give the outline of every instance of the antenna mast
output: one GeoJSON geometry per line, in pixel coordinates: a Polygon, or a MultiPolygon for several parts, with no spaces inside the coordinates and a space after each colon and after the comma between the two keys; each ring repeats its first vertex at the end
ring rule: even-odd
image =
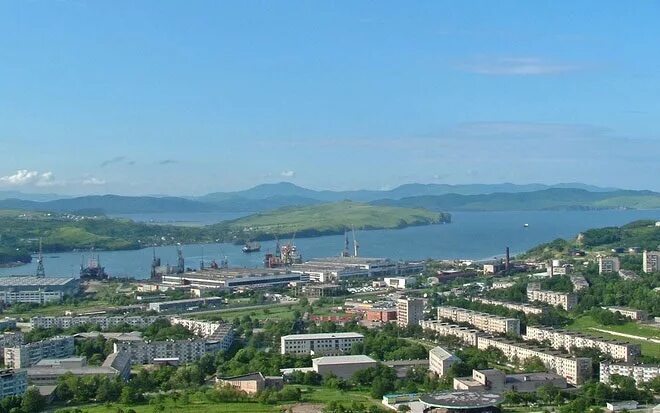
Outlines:
{"type": "Polygon", "coordinates": [[[36,277],[43,278],[45,277],[45,271],[43,263],[42,244],[42,240],[40,237],[39,242],[39,251],[37,263],[36,277]]]}

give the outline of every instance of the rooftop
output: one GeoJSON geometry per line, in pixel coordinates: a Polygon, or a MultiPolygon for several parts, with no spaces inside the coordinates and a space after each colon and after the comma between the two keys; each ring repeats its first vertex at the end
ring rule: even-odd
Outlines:
{"type": "Polygon", "coordinates": [[[419,400],[426,404],[434,407],[457,408],[480,408],[498,405],[503,401],[502,395],[491,393],[461,391],[457,392],[435,393],[420,396],[419,400]]]}
{"type": "Polygon", "coordinates": [[[350,355],[346,356],[329,356],[321,357],[313,359],[313,363],[318,365],[339,364],[367,363],[376,363],[376,361],[370,357],[365,355],[350,355]]]}
{"type": "Polygon", "coordinates": [[[37,286],[64,286],[72,282],[75,282],[76,279],[71,277],[47,277],[25,276],[4,276],[0,278],[0,287],[14,287],[37,286]]]}
{"type": "Polygon", "coordinates": [[[431,354],[444,360],[444,359],[457,358],[457,357],[453,355],[453,354],[446,350],[441,347],[437,346],[438,347],[435,347],[430,350],[430,354],[431,354]]]}
{"type": "Polygon", "coordinates": [[[249,373],[241,375],[229,377],[219,377],[220,380],[231,381],[237,381],[258,380],[264,380],[264,377],[261,372],[252,372],[254,373],[249,373]]]}
{"type": "Polygon", "coordinates": [[[342,333],[327,333],[305,334],[298,334],[282,336],[282,339],[289,339],[308,340],[321,339],[344,338],[361,338],[365,337],[362,334],[350,332],[346,332],[342,333]]]}

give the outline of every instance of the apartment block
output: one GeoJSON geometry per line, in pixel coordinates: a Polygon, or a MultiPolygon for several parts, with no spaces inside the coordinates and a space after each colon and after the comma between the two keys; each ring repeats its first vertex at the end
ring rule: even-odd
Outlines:
{"type": "Polygon", "coordinates": [[[523,363],[527,358],[538,357],[548,369],[565,378],[569,384],[579,385],[590,379],[592,372],[591,358],[581,357],[576,357],[554,350],[549,350],[546,348],[534,347],[527,344],[505,339],[492,337],[486,337],[480,336],[477,341],[477,348],[484,350],[492,347],[501,350],[509,360],[516,360],[523,363]]]}
{"type": "Polygon", "coordinates": [[[26,392],[28,385],[27,374],[25,370],[3,369],[5,370],[0,370],[0,399],[11,396],[21,395],[26,392]]]}
{"type": "Polygon", "coordinates": [[[363,334],[349,332],[345,333],[330,333],[308,334],[300,334],[281,336],[280,350],[281,354],[302,355],[338,355],[349,354],[354,343],[362,343],[364,339],[363,334]]]}
{"type": "Polygon", "coordinates": [[[144,328],[155,322],[160,316],[116,316],[96,315],[94,316],[63,316],[59,317],[49,316],[38,316],[30,319],[31,328],[60,328],[65,329],[85,325],[98,325],[103,331],[121,325],[126,324],[138,328],[144,328]]]}
{"type": "Polygon", "coordinates": [[[635,321],[644,321],[648,320],[649,316],[646,311],[623,307],[604,307],[602,308],[615,313],[617,312],[624,316],[629,318],[635,321]]]}
{"type": "Polygon", "coordinates": [[[0,350],[4,350],[4,348],[9,347],[15,347],[24,344],[24,336],[22,332],[18,331],[13,332],[5,332],[0,335],[0,350]]]}
{"type": "Polygon", "coordinates": [[[520,303],[513,303],[502,301],[484,298],[476,297],[471,300],[485,304],[499,306],[507,308],[512,310],[521,312],[528,315],[532,314],[535,315],[540,315],[546,313],[546,307],[541,307],[533,306],[528,304],[520,303]]]}
{"type": "Polygon", "coordinates": [[[418,325],[423,319],[424,302],[423,299],[417,298],[402,298],[397,301],[397,324],[401,327],[406,327],[410,325],[418,325]]]}
{"type": "Polygon", "coordinates": [[[436,320],[427,320],[420,323],[423,329],[437,332],[440,336],[453,336],[458,338],[463,342],[471,346],[477,346],[478,337],[484,334],[476,330],[436,320]]]}
{"type": "Polygon", "coordinates": [[[6,347],[4,350],[4,360],[7,367],[16,369],[29,367],[33,366],[43,359],[50,358],[63,358],[68,357],[74,354],[74,338],[71,336],[59,336],[37,342],[25,344],[13,347],[6,347]]]}
{"type": "Polygon", "coordinates": [[[507,334],[520,335],[520,320],[515,318],[507,318],[481,312],[450,306],[442,306],[437,308],[437,315],[438,319],[448,319],[457,323],[466,323],[471,325],[478,329],[489,333],[498,334],[507,334]]]}
{"type": "Polygon", "coordinates": [[[569,311],[573,309],[577,304],[577,296],[572,293],[566,293],[543,290],[541,290],[538,283],[529,283],[527,291],[527,297],[530,302],[537,301],[543,302],[552,306],[561,306],[564,310],[569,311]]]}
{"type": "Polygon", "coordinates": [[[618,273],[620,269],[620,261],[618,257],[605,257],[599,256],[598,258],[599,270],[599,274],[610,273],[618,273]]]}
{"type": "Polygon", "coordinates": [[[206,298],[200,298],[177,300],[152,303],[149,303],[149,310],[158,312],[189,311],[201,307],[217,308],[224,302],[224,299],[219,297],[208,297],[206,298]]]}
{"type": "Polygon", "coordinates": [[[557,349],[562,348],[568,350],[572,348],[592,348],[597,349],[617,360],[621,360],[627,362],[634,362],[641,354],[641,348],[639,344],[636,344],[587,335],[576,332],[546,327],[527,326],[527,332],[522,339],[528,340],[545,341],[549,342],[551,347],[557,349]]]}
{"type": "Polygon", "coordinates": [[[648,251],[644,250],[643,253],[643,263],[642,270],[646,273],[660,272],[660,251],[648,251]]]}
{"type": "Polygon", "coordinates": [[[612,375],[618,375],[633,378],[637,385],[647,382],[649,382],[660,375],[660,365],[637,364],[629,363],[622,363],[600,362],[600,382],[608,384],[610,381],[612,375]]]}
{"type": "Polygon", "coordinates": [[[119,341],[114,343],[114,352],[125,352],[130,354],[130,361],[131,365],[140,364],[152,364],[160,359],[174,360],[178,363],[191,363],[199,359],[209,351],[206,340],[202,339],[191,339],[189,340],[176,340],[154,341],[150,342],[130,340],[128,341],[119,341]]]}
{"type": "Polygon", "coordinates": [[[434,373],[438,375],[438,377],[442,377],[448,372],[450,367],[455,363],[461,361],[460,359],[448,351],[439,346],[432,348],[429,352],[429,370],[434,373]]]}

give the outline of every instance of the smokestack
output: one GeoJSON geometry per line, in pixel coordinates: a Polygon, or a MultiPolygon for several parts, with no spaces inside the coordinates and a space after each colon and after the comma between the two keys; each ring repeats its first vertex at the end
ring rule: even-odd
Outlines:
{"type": "Polygon", "coordinates": [[[508,245],[506,248],[505,269],[505,271],[509,271],[510,267],[510,251],[508,245]]]}

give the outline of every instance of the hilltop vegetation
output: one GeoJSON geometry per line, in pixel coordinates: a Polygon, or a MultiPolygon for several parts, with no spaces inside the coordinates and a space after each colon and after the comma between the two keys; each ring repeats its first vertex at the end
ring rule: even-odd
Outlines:
{"type": "Polygon", "coordinates": [[[88,217],[65,214],[11,211],[0,211],[0,264],[16,262],[29,262],[31,252],[37,251],[40,238],[45,252],[58,252],[93,248],[105,250],[136,249],[152,245],[164,245],[176,243],[215,242],[229,242],[240,243],[252,239],[272,239],[276,236],[289,236],[295,233],[301,238],[340,233],[352,226],[361,229],[380,229],[401,228],[414,225],[427,225],[449,221],[449,215],[416,209],[384,207],[347,202],[295,208],[290,207],[264,214],[259,214],[204,227],[192,227],[138,223],[128,220],[103,217],[88,217]]]}

